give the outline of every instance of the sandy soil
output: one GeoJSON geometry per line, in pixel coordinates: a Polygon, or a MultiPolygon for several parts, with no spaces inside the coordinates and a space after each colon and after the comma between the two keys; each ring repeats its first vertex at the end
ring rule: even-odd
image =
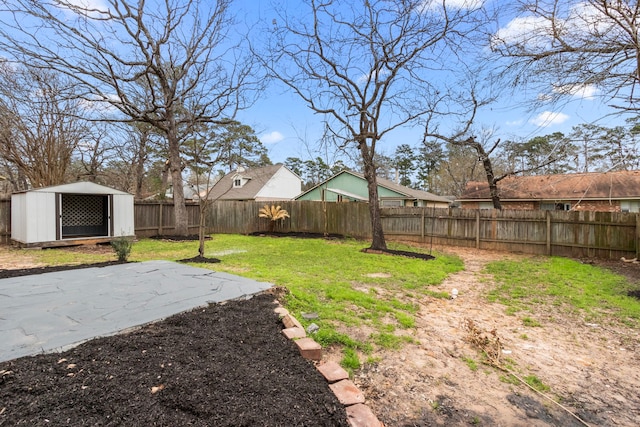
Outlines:
{"type": "MultiPolygon", "coordinates": [[[[540,327],[524,327],[521,317],[506,315],[504,306],[487,302],[484,295],[492,285],[491,277],[482,273],[483,266],[490,261],[508,258],[519,260],[525,256],[449,247],[443,251],[457,254],[465,261],[465,270],[453,275],[435,289],[449,292],[456,287],[460,296],[451,300],[428,298],[422,300],[414,336],[418,343],[406,346],[402,352],[386,352],[380,355],[380,362],[366,366],[357,373],[354,381],[364,392],[369,405],[387,427],[402,426],[447,426],[470,425],[501,426],[640,426],[640,382],[639,331],[618,325],[601,325],[591,324],[578,317],[567,317],[555,312],[538,312],[526,315],[540,322],[540,327]],[[550,388],[545,397],[524,385],[505,382],[509,374],[487,364],[480,364],[481,354],[478,346],[472,344],[474,335],[467,326],[469,319],[490,340],[499,339],[502,346],[500,363],[511,367],[520,378],[534,375],[550,388]],[[479,368],[474,372],[464,359],[477,360],[479,368]]],[[[624,265],[632,276],[639,277],[640,265],[624,265]]],[[[326,358],[339,358],[335,352],[326,358]]]]}

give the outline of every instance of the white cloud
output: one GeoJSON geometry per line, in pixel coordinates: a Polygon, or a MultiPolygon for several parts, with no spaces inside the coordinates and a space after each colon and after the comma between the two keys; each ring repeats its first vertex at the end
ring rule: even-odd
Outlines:
{"type": "Polygon", "coordinates": [[[522,17],[517,17],[512,20],[504,27],[498,30],[492,38],[492,45],[500,44],[511,45],[511,44],[526,45],[530,47],[542,48],[547,45],[550,41],[549,35],[552,31],[549,21],[543,18],[534,16],[526,16],[522,17]]]}
{"type": "Polygon", "coordinates": [[[445,6],[452,9],[463,10],[468,9],[473,10],[478,9],[483,6],[484,0],[445,0],[445,6]]]}
{"type": "Polygon", "coordinates": [[[590,100],[594,99],[597,90],[595,86],[586,84],[588,85],[554,85],[553,91],[565,95],[570,95],[577,98],[590,100]]]}
{"type": "Polygon", "coordinates": [[[491,45],[513,45],[523,49],[543,49],[550,46],[554,33],[561,33],[562,37],[569,43],[573,40],[580,40],[603,39],[616,40],[624,36],[615,20],[624,20],[625,16],[620,16],[615,7],[608,9],[609,15],[605,14],[599,7],[587,2],[580,2],[569,7],[563,11],[558,10],[556,17],[542,17],[541,14],[533,15],[519,16],[513,19],[504,27],[500,29],[493,35],[491,45]],[[555,20],[555,26],[551,25],[555,20]]]}
{"type": "Polygon", "coordinates": [[[383,69],[379,71],[377,76],[373,77],[373,72],[366,74],[361,75],[358,79],[358,83],[366,83],[370,81],[368,80],[376,81],[380,78],[382,78],[388,75],[389,75],[389,71],[385,69],[383,69]],[[379,78],[374,78],[377,77],[379,78]]]}
{"type": "Polygon", "coordinates": [[[281,133],[277,131],[276,131],[271,132],[266,134],[263,134],[260,138],[261,142],[265,144],[269,144],[276,143],[281,141],[285,138],[284,137],[281,133]]]}
{"type": "Polygon", "coordinates": [[[103,0],[62,0],[57,3],[57,7],[61,8],[66,14],[75,14],[86,15],[92,17],[100,17],[100,15],[109,11],[109,5],[103,0]]]}
{"type": "Polygon", "coordinates": [[[104,0],[68,0],[60,3],[64,8],[67,4],[69,8],[70,7],[78,7],[83,9],[92,10],[106,11],[109,9],[108,6],[104,0]]]}
{"type": "Polygon", "coordinates": [[[437,12],[443,10],[443,3],[447,10],[476,10],[481,8],[484,4],[484,0],[423,0],[421,5],[418,9],[420,13],[428,12],[437,12]]]}
{"type": "Polygon", "coordinates": [[[549,111],[544,111],[529,121],[539,127],[548,127],[548,126],[560,124],[564,122],[569,119],[569,116],[563,113],[557,113],[549,111]]]}
{"type": "Polygon", "coordinates": [[[523,124],[523,120],[521,119],[516,119],[518,120],[508,121],[505,124],[508,126],[520,126],[523,124]]]}

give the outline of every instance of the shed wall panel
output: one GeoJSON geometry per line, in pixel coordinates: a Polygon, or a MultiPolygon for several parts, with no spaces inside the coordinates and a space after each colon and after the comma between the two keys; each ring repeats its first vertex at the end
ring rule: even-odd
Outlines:
{"type": "Polygon", "coordinates": [[[11,238],[21,242],[26,242],[27,236],[27,224],[24,219],[26,216],[26,193],[14,194],[11,199],[11,238]]]}
{"type": "Polygon", "coordinates": [[[56,240],[56,213],[55,193],[46,193],[28,192],[26,201],[27,237],[25,243],[32,243],[50,241],[56,240]]]}
{"type": "Polygon", "coordinates": [[[112,235],[117,237],[122,236],[131,236],[135,235],[134,226],[134,209],[133,196],[129,195],[125,195],[113,194],[113,226],[112,235]]]}

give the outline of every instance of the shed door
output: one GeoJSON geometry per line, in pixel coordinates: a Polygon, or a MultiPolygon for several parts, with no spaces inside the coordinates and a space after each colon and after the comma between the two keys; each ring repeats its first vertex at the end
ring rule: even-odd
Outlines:
{"type": "Polygon", "coordinates": [[[80,194],[59,194],[59,228],[62,239],[86,237],[102,237],[110,235],[111,215],[111,195],[80,194]]]}

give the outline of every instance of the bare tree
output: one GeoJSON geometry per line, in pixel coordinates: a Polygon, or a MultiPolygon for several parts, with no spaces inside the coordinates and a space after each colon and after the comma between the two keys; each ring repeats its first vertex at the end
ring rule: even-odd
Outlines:
{"type": "Polygon", "coordinates": [[[458,111],[459,125],[458,130],[453,132],[449,135],[439,130],[439,115],[430,112],[427,116],[423,141],[424,145],[434,139],[443,141],[453,146],[473,150],[477,157],[477,162],[481,164],[485,174],[494,208],[502,209],[498,187],[498,182],[511,175],[528,172],[548,165],[556,161],[556,157],[548,156],[541,162],[518,169],[508,168],[501,173],[497,173],[492,157],[500,154],[501,142],[499,138],[492,141],[496,129],[487,129],[479,132],[483,139],[479,141],[474,134],[474,123],[479,110],[494,101],[491,97],[481,99],[477,96],[478,88],[478,80],[470,76],[468,80],[470,87],[465,96],[457,96],[456,101],[459,105],[458,111]]]}
{"type": "Polygon", "coordinates": [[[637,112],[640,108],[638,93],[640,81],[640,5],[637,1],[617,0],[521,0],[520,14],[493,36],[491,45],[494,52],[508,59],[506,71],[508,78],[517,86],[525,84],[536,87],[541,94],[535,100],[544,102],[564,99],[573,95],[592,96],[599,95],[624,111],[637,112]]]}
{"type": "Polygon", "coordinates": [[[296,10],[296,18],[281,10],[273,21],[272,37],[269,49],[271,55],[263,61],[274,77],[285,84],[316,113],[322,114],[326,120],[328,129],[343,145],[353,144],[358,148],[367,182],[372,232],[372,249],[387,249],[381,221],[377,184],[375,157],[377,144],[394,129],[413,123],[430,110],[430,98],[438,96],[442,81],[455,72],[455,64],[473,44],[471,37],[485,21],[482,10],[448,6],[448,2],[423,0],[365,0],[356,2],[344,0],[325,1],[319,0],[308,0],[296,10]]]}
{"type": "Polygon", "coordinates": [[[169,167],[174,190],[175,234],[187,234],[188,220],[184,198],[180,146],[197,124],[216,121],[220,117],[233,117],[237,109],[245,105],[246,84],[254,69],[248,61],[240,57],[241,51],[229,40],[228,33],[234,22],[229,10],[230,0],[167,0],[159,3],[129,0],[106,0],[104,9],[99,7],[89,8],[76,0],[58,0],[51,2],[36,0],[5,0],[0,25],[0,48],[15,61],[27,62],[34,66],[63,73],[71,77],[82,90],[82,99],[89,105],[106,104],[114,111],[113,119],[151,125],[166,137],[169,167]]]}
{"type": "Polygon", "coordinates": [[[79,146],[89,135],[87,123],[78,116],[83,112],[83,108],[75,96],[74,88],[65,77],[51,71],[34,69],[29,67],[13,67],[4,62],[0,68],[0,155],[20,179],[13,180],[15,190],[24,189],[18,182],[22,181],[35,188],[66,183],[73,156],[79,146]]]}

